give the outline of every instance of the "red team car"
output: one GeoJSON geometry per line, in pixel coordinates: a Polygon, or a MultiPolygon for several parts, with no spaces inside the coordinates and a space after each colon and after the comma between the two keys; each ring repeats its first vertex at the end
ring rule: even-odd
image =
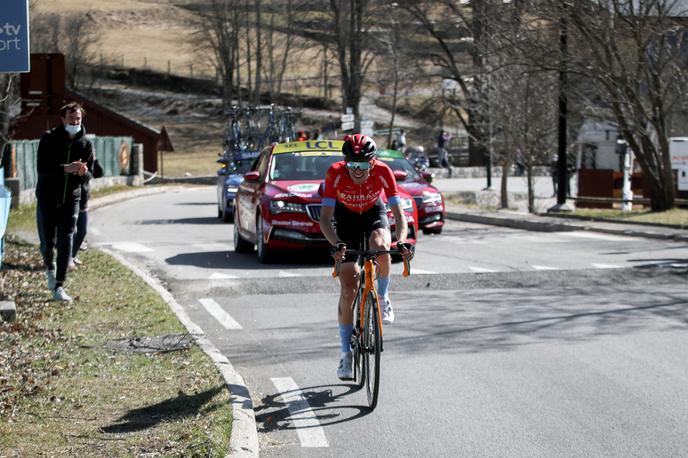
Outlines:
{"type": "MultiPolygon", "coordinates": [[[[322,234],[319,225],[322,196],[318,193],[327,171],[333,163],[343,160],[341,150],[343,142],[336,140],[314,140],[270,145],[264,149],[245,175],[235,197],[234,244],[236,252],[245,253],[253,252],[255,246],[260,262],[267,262],[275,251],[309,248],[327,248],[329,244],[322,234]]],[[[400,188],[399,193],[408,223],[408,243],[415,244],[418,228],[418,217],[415,203],[412,197],[400,188]]],[[[393,234],[394,220],[390,210],[388,214],[393,234]]]]}
{"type": "Polygon", "coordinates": [[[395,173],[398,188],[413,196],[418,212],[418,225],[424,234],[441,234],[444,225],[445,215],[444,198],[440,191],[429,183],[432,175],[428,173],[420,174],[400,151],[394,150],[378,150],[377,159],[386,163],[395,173]]]}

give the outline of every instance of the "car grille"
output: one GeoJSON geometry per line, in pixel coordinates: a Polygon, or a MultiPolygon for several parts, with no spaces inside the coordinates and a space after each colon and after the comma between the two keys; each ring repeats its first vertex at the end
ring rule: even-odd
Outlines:
{"type": "Polygon", "coordinates": [[[321,208],[321,204],[308,204],[306,206],[309,217],[315,221],[319,221],[320,220],[321,208]]]}
{"type": "Polygon", "coordinates": [[[415,202],[417,208],[419,209],[422,207],[423,201],[423,197],[421,196],[417,196],[419,197],[413,197],[413,199],[415,202]]]}

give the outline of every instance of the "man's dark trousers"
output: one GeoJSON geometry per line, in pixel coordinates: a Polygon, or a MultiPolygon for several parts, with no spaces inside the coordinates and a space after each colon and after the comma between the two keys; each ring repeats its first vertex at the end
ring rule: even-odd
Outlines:
{"type": "Polygon", "coordinates": [[[68,200],[63,204],[58,204],[53,201],[45,202],[38,199],[37,206],[37,222],[40,244],[40,249],[46,269],[53,270],[54,254],[55,248],[57,248],[57,256],[55,268],[56,282],[61,283],[65,281],[69,260],[71,255],[73,239],[79,210],[79,200],[68,200]]]}

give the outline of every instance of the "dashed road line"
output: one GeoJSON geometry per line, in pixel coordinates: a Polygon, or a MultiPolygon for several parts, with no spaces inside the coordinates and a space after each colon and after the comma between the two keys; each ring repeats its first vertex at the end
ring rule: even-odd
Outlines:
{"type": "Polygon", "coordinates": [[[617,265],[608,264],[596,263],[591,263],[592,266],[599,269],[612,269],[621,268],[621,266],[617,265]]]}
{"type": "Polygon", "coordinates": [[[155,251],[151,248],[141,244],[133,242],[115,242],[111,244],[111,245],[114,250],[132,253],[149,252],[155,251]]]}
{"type": "Polygon", "coordinates": [[[636,238],[638,237],[626,236],[622,236],[607,234],[590,232],[582,231],[572,231],[568,232],[561,232],[557,234],[564,237],[582,238],[599,240],[606,241],[619,241],[628,242],[630,238],[636,238]]]}
{"type": "Polygon", "coordinates": [[[235,279],[239,278],[239,276],[220,273],[214,272],[214,273],[210,275],[209,279],[212,280],[235,279]]]}
{"type": "Polygon", "coordinates": [[[281,378],[271,378],[272,383],[280,394],[280,399],[287,407],[290,415],[289,418],[293,424],[302,446],[311,448],[320,447],[329,447],[328,441],[317,417],[300,389],[291,377],[283,377],[281,378]]]}
{"type": "Polygon", "coordinates": [[[490,273],[497,272],[497,270],[486,268],[479,267],[473,266],[469,266],[469,269],[474,272],[479,273],[490,273]]]}
{"type": "Polygon", "coordinates": [[[281,270],[278,272],[278,276],[281,277],[285,278],[292,277],[298,277],[302,276],[300,274],[286,271],[281,270]]]}
{"type": "Polygon", "coordinates": [[[533,269],[542,271],[551,270],[559,270],[558,268],[549,266],[537,265],[531,265],[533,269]]]}
{"type": "Polygon", "coordinates": [[[411,269],[411,273],[414,274],[436,274],[437,272],[428,270],[418,269],[412,266],[411,269]]]}
{"type": "Polygon", "coordinates": [[[203,306],[225,329],[232,330],[242,330],[243,328],[240,324],[233,319],[229,314],[225,312],[217,302],[211,298],[202,298],[198,300],[203,306]]]}

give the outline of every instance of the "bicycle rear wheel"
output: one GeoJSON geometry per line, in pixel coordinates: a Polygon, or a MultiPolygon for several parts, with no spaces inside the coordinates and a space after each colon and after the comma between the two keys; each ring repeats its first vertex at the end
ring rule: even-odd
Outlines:
{"type": "Polygon", "coordinates": [[[378,306],[377,300],[371,293],[366,299],[363,335],[363,374],[369,406],[372,411],[375,408],[378,400],[380,379],[380,362],[382,343],[382,337],[380,333],[378,306]]]}

